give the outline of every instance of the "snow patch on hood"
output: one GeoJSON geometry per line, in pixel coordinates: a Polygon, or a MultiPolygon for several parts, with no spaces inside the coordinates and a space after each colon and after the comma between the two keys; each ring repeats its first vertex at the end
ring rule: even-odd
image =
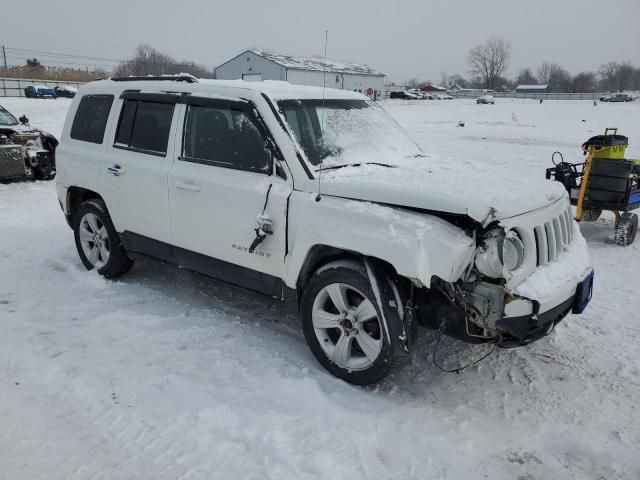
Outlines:
{"type": "Polygon", "coordinates": [[[481,170],[471,169],[464,165],[455,165],[427,157],[398,160],[385,165],[375,164],[352,165],[322,172],[322,190],[325,194],[394,205],[458,214],[465,214],[477,221],[483,221],[494,208],[494,219],[504,219],[542,208],[566,196],[566,192],[560,183],[546,180],[532,181],[513,172],[487,167],[481,170]]]}

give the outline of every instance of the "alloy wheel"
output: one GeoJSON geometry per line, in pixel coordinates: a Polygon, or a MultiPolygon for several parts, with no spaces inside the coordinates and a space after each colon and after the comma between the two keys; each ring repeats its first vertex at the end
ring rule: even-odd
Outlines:
{"type": "Polygon", "coordinates": [[[383,346],[382,327],[378,314],[373,304],[363,293],[351,286],[344,283],[334,283],[326,286],[319,291],[314,301],[312,312],[312,322],[318,341],[328,358],[340,367],[352,370],[360,370],[368,368],[376,361],[380,354],[383,346]]]}
{"type": "Polygon", "coordinates": [[[89,262],[96,268],[100,269],[106,265],[109,259],[110,253],[110,246],[108,233],[104,224],[97,215],[90,213],[86,213],[82,218],[80,222],[79,233],[79,238],[84,254],[89,262]]]}

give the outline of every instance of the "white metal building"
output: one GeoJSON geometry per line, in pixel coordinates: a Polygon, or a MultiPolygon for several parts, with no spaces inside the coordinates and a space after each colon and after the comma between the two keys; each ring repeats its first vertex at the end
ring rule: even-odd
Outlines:
{"type": "Polygon", "coordinates": [[[382,98],[384,87],[384,74],[358,64],[340,62],[310,57],[298,57],[252,50],[248,50],[215,68],[216,78],[228,80],[243,79],[248,81],[277,80],[287,81],[293,84],[315,86],[321,86],[325,84],[327,88],[347,89],[360,92],[368,95],[375,100],[382,98]]]}

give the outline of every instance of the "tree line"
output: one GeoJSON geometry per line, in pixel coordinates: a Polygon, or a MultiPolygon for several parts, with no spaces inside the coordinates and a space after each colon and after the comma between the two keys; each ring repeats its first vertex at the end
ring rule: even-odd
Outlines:
{"type": "MultiPolygon", "coordinates": [[[[521,69],[514,78],[510,79],[506,76],[511,56],[511,44],[501,37],[492,37],[484,43],[470,49],[467,54],[467,63],[469,67],[470,79],[458,74],[454,75],[441,74],[440,83],[444,86],[451,86],[455,84],[463,88],[491,89],[498,91],[512,91],[519,85],[547,84],[550,92],[584,93],[601,92],[614,92],[628,90],[640,90],[640,68],[636,68],[629,62],[611,62],[601,65],[597,71],[584,71],[573,75],[559,64],[545,61],[537,69],[527,68],[521,69]]],[[[418,86],[422,83],[413,78],[410,82],[411,86],[418,86]]]]}
{"type": "MultiPolygon", "coordinates": [[[[470,76],[441,74],[440,84],[447,86],[457,85],[463,88],[489,89],[499,91],[507,91],[515,89],[518,85],[547,84],[550,92],[588,93],[595,92],[612,92],[628,90],[640,90],[640,69],[627,62],[611,62],[601,65],[597,71],[584,71],[573,75],[559,64],[545,61],[537,68],[525,68],[519,71],[513,79],[506,78],[511,56],[511,44],[505,39],[498,37],[492,37],[485,42],[470,49],[467,53],[467,60],[470,76]]],[[[25,65],[0,68],[0,76],[16,78],[25,78],[76,81],[83,82],[111,76],[154,75],[188,73],[199,78],[215,78],[214,70],[188,59],[177,60],[170,55],[161,52],[148,44],[141,44],[136,49],[132,57],[121,62],[112,71],[88,66],[84,69],[76,68],[43,66],[37,58],[27,60],[25,65]]],[[[414,78],[407,83],[412,87],[418,87],[426,83],[414,78]]]]}
{"type": "Polygon", "coordinates": [[[103,68],[95,68],[88,64],[85,68],[43,65],[37,58],[27,59],[24,65],[16,65],[5,67],[0,67],[0,77],[85,82],[115,76],[128,76],[155,75],[188,73],[199,78],[215,78],[214,70],[190,60],[177,60],[170,55],[161,52],[148,44],[141,44],[136,49],[132,57],[121,62],[110,71],[103,68]]]}

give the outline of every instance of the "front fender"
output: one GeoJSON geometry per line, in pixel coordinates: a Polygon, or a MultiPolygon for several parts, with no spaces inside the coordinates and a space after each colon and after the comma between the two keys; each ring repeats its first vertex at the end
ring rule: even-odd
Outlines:
{"type": "Polygon", "coordinates": [[[333,197],[325,195],[318,202],[314,193],[294,192],[290,201],[289,222],[289,249],[285,264],[284,281],[287,286],[295,288],[299,274],[309,253],[314,246],[321,245],[354,252],[386,261],[394,267],[398,274],[428,287],[433,276],[452,282],[459,278],[472,259],[475,247],[474,239],[465,234],[463,230],[436,216],[362,201],[333,197]]]}

